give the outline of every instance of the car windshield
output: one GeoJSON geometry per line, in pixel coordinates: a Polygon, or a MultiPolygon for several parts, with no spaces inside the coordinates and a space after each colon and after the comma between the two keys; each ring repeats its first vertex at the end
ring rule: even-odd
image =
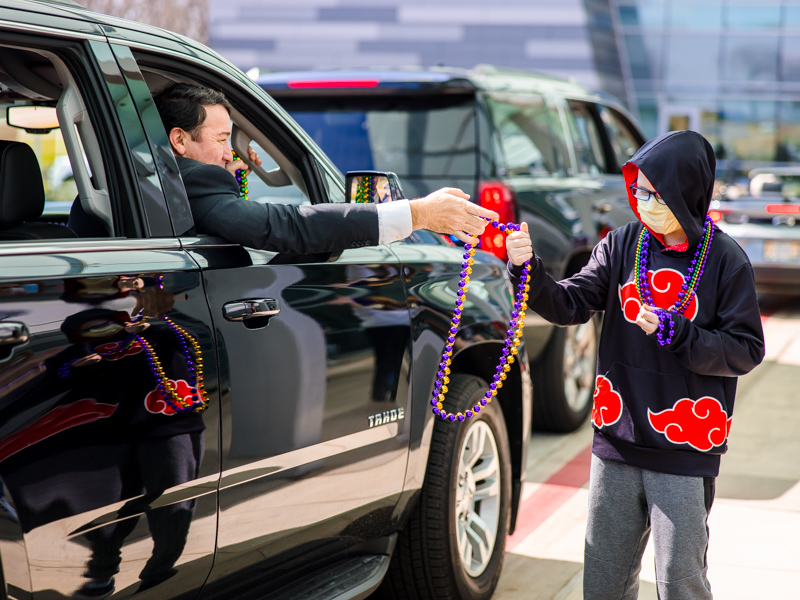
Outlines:
{"type": "Polygon", "coordinates": [[[403,177],[474,177],[477,169],[476,151],[475,104],[473,95],[459,95],[455,97],[441,96],[402,98],[377,97],[303,99],[278,98],[281,103],[333,161],[342,172],[353,170],[371,170],[392,171],[403,177]]]}

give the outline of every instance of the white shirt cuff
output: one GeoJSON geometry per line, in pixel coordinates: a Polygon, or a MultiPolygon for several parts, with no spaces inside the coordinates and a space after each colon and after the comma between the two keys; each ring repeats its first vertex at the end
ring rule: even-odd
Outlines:
{"type": "Polygon", "coordinates": [[[386,244],[407,238],[413,231],[412,214],[408,200],[402,199],[376,205],[378,214],[379,228],[379,244],[386,244]]]}

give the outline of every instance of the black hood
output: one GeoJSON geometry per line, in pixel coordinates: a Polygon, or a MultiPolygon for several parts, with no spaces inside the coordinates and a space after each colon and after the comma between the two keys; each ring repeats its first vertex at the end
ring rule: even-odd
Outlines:
{"type": "MultiPolygon", "coordinates": [[[[637,203],[630,190],[630,184],[635,183],[639,170],[645,175],[676,217],[688,238],[688,248],[694,248],[699,242],[703,233],[703,223],[708,211],[712,196],[715,176],[716,162],[712,146],[702,135],[692,131],[673,131],[646,142],[622,169],[631,206],[638,219],[637,203]]],[[[664,244],[663,236],[651,231],[664,244]]]]}

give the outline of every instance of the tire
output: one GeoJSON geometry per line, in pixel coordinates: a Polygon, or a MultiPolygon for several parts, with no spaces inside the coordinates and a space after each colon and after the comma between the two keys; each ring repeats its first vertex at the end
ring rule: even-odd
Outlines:
{"type": "MultiPolygon", "coordinates": [[[[443,422],[439,419],[435,422],[425,480],[417,503],[406,527],[401,531],[388,573],[375,597],[396,600],[489,600],[495,590],[502,567],[511,514],[511,463],[508,436],[503,414],[495,399],[478,414],[462,423],[443,422]],[[471,539],[483,539],[484,560],[475,560],[478,556],[472,544],[462,542],[471,539]],[[490,493],[489,497],[476,501],[467,491],[476,489],[478,493],[490,493]],[[476,443],[483,450],[477,459],[476,443]],[[473,477],[476,473],[482,473],[480,480],[473,477]],[[467,561],[461,557],[469,555],[471,560],[467,561]],[[465,465],[458,469],[463,457],[465,465]]],[[[488,387],[484,381],[474,376],[453,375],[445,404],[447,411],[464,411],[480,401],[488,387]]]]}
{"type": "Polygon", "coordinates": [[[576,326],[555,328],[551,339],[545,348],[540,359],[531,365],[531,370],[534,394],[532,427],[540,430],[564,433],[574,431],[585,422],[591,411],[595,377],[597,351],[599,335],[599,316],[594,316],[589,322],[576,326]]]}

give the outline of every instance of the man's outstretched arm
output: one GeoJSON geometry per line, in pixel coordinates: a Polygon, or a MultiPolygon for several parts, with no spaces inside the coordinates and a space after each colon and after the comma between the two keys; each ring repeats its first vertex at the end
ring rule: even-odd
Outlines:
{"type": "Polygon", "coordinates": [[[468,201],[469,196],[456,188],[443,188],[421,199],[383,204],[322,204],[310,206],[263,204],[241,200],[235,179],[219,166],[196,164],[190,169],[184,169],[183,178],[198,233],[220,236],[242,245],[274,251],[304,254],[340,250],[352,247],[375,245],[405,238],[414,230],[426,229],[457,237],[467,243],[475,243],[489,220],[496,219],[497,214],[468,201]]]}

